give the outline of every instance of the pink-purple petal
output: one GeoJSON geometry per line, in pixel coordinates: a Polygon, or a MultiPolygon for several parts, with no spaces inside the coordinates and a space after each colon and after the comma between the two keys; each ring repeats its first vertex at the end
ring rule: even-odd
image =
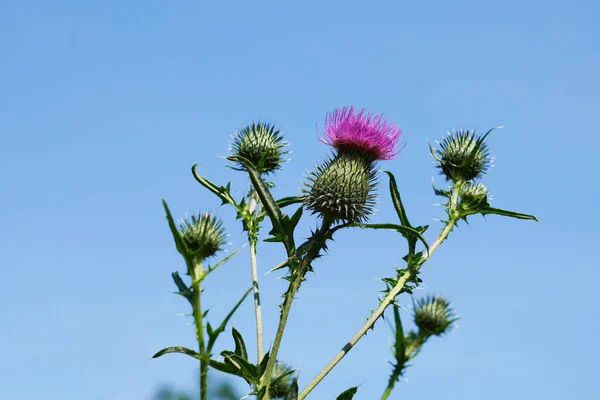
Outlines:
{"type": "Polygon", "coordinates": [[[398,151],[398,141],[403,130],[393,123],[389,123],[381,113],[376,115],[372,112],[365,109],[358,110],[353,106],[334,110],[333,112],[328,112],[326,116],[324,134],[319,140],[326,144],[338,149],[346,147],[364,151],[368,153],[376,159],[387,160],[394,158],[398,151]]]}

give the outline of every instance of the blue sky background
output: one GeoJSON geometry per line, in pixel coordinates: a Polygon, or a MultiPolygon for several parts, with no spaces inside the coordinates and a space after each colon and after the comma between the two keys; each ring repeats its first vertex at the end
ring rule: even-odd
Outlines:
{"type": "MultiPolygon", "coordinates": [[[[238,197],[249,187],[243,175],[224,167],[231,133],[255,119],[268,119],[282,128],[293,147],[292,161],[276,176],[278,196],[296,194],[303,174],[330,151],[316,139],[327,110],[346,105],[372,108],[403,126],[406,145],[400,157],[380,166],[395,172],[412,222],[432,225],[427,239],[433,240],[443,213],[431,189],[431,178],[442,184],[428,153],[427,141],[441,138],[449,128],[507,126],[489,137],[496,165],[485,179],[497,206],[536,214],[542,223],[479,216],[459,228],[424,267],[422,292],[447,296],[462,319],[452,334],[429,342],[391,398],[530,399],[596,398],[600,327],[596,290],[599,275],[597,189],[600,33],[597,23],[600,7],[595,1],[326,2],[76,1],[0,1],[0,169],[2,176],[0,227],[0,370],[2,399],[147,399],[161,383],[184,389],[194,388],[197,364],[178,354],[151,361],[153,352],[170,345],[195,346],[185,301],[174,295],[170,272],[184,268],[164,220],[160,199],[166,197],[175,215],[201,210],[215,211],[230,225],[235,216],[195,182],[188,169],[196,162],[204,175],[221,184],[231,179],[238,197]]],[[[280,356],[300,371],[300,387],[304,386],[354,333],[374,307],[382,282],[405,252],[404,243],[390,232],[342,232],[298,294],[280,356]]],[[[331,399],[350,386],[361,385],[356,399],[379,398],[389,373],[391,330],[381,321],[312,395],[314,399],[331,399]]],[[[205,297],[213,321],[220,320],[250,283],[247,248],[208,281],[205,297]]],[[[268,344],[272,342],[284,280],[275,273],[261,278],[268,344]]],[[[248,300],[232,321],[253,348],[253,308],[248,300]]],[[[261,275],[283,258],[279,245],[265,243],[258,248],[261,275]]],[[[373,221],[386,221],[395,217],[384,189],[373,221]]],[[[239,225],[231,225],[231,251],[244,243],[239,225]]],[[[299,230],[304,238],[315,222],[308,217],[299,230]]],[[[231,338],[224,336],[216,349],[232,348],[231,338]]],[[[403,296],[399,303],[409,308],[412,300],[403,296]]]]}

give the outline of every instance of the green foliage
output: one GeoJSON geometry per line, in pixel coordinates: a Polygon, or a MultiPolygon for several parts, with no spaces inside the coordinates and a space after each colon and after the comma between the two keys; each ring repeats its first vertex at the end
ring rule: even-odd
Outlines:
{"type": "Polygon", "coordinates": [[[336,399],[337,400],[351,400],[354,396],[356,393],[358,389],[357,387],[353,387],[349,389],[348,389],[340,394],[336,399]]]}

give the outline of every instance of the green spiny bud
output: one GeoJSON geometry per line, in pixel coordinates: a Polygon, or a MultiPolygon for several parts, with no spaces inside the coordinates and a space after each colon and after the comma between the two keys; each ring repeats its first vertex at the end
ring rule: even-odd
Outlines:
{"type": "Polygon", "coordinates": [[[445,298],[433,296],[429,296],[418,301],[414,306],[414,321],[419,329],[419,336],[424,337],[428,337],[434,335],[440,335],[446,332],[458,318],[454,315],[449,303],[445,298]]]}
{"type": "Polygon", "coordinates": [[[489,205],[489,196],[488,191],[485,185],[481,183],[466,183],[461,187],[459,203],[460,207],[465,211],[471,211],[476,212],[482,208],[489,205]]]}
{"type": "Polygon", "coordinates": [[[376,170],[373,165],[373,160],[364,154],[363,152],[350,151],[340,151],[332,158],[327,159],[306,177],[309,182],[305,184],[308,189],[301,189],[305,194],[305,206],[315,213],[319,213],[323,218],[332,221],[342,220],[352,222],[364,222],[372,212],[375,201],[374,189],[376,181],[376,170]]]}
{"type": "Polygon", "coordinates": [[[215,255],[220,250],[225,243],[226,237],[225,231],[220,220],[208,213],[204,213],[197,216],[192,214],[189,218],[182,220],[179,227],[183,240],[188,249],[192,252],[196,262],[201,262],[205,259],[215,255]]]}
{"type": "Polygon", "coordinates": [[[293,373],[291,368],[285,364],[280,362],[276,362],[274,366],[272,371],[271,378],[271,382],[269,386],[269,398],[273,400],[283,398],[287,395],[290,389],[292,381],[292,375],[293,373]]]}
{"type": "MultiPolygon", "coordinates": [[[[282,133],[273,126],[266,123],[253,123],[236,132],[230,147],[231,155],[243,157],[251,162],[256,168],[259,173],[264,174],[272,172],[281,168],[281,164],[286,160],[282,157],[289,152],[283,150],[287,143],[283,139],[282,133]]],[[[238,164],[241,171],[245,169],[242,164],[238,164]]]]}
{"type": "Polygon", "coordinates": [[[451,180],[455,182],[467,182],[478,178],[485,174],[491,163],[491,160],[485,140],[485,135],[481,137],[470,131],[466,130],[459,130],[447,135],[440,144],[441,149],[432,150],[432,155],[438,162],[437,167],[441,169],[441,173],[446,176],[447,180],[451,180]]]}

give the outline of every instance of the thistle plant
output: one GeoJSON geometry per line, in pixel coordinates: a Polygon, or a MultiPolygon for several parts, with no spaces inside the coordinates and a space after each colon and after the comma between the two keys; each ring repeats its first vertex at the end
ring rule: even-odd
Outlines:
{"type": "MultiPolygon", "coordinates": [[[[491,159],[486,139],[496,127],[481,135],[468,130],[450,132],[439,144],[439,148],[429,147],[435,164],[448,183],[446,188],[434,188],[434,193],[444,198],[445,219],[436,238],[430,244],[424,237],[430,226],[410,224],[395,177],[391,171],[380,171],[378,162],[397,157],[402,130],[382,115],[354,107],[345,107],[326,114],[323,133],[319,140],[333,149],[306,176],[301,191],[276,200],[270,190],[277,184],[265,181],[283,166],[288,145],[279,129],[270,124],[253,123],[235,133],[228,158],[234,164],[233,168],[247,175],[251,188],[239,199],[232,197],[230,184],[218,185],[201,176],[194,165],[192,171],[194,178],[225,205],[233,207],[249,242],[251,287],[245,292],[218,326],[210,324],[201,306],[203,286],[210,273],[236,255],[241,247],[212,266],[208,261],[222,250],[226,237],[223,225],[217,217],[206,213],[189,216],[177,226],[165,202],[164,207],[177,250],[184,258],[188,283],[175,271],[172,276],[179,292],[191,305],[199,350],[178,346],[162,349],[154,357],[170,353],[181,353],[197,359],[200,365],[200,400],[207,400],[207,372],[209,368],[240,378],[248,384],[248,394],[261,400],[276,399],[296,400],[305,398],[384,315],[392,305],[394,341],[392,370],[381,399],[387,399],[427,341],[449,332],[457,319],[449,301],[437,295],[413,300],[413,319],[416,329],[405,333],[398,303],[401,294],[413,295],[413,290],[422,283],[419,275],[422,267],[460,222],[475,214],[492,214],[527,220],[537,220],[534,216],[492,207],[488,190],[482,181],[490,165],[491,159]],[[355,234],[362,235],[367,229],[388,230],[407,244],[403,265],[390,268],[390,275],[382,278],[383,286],[381,296],[374,295],[376,305],[364,324],[345,342],[327,365],[300,390],[297,372],[278,358],[294,299],[317,258],[323,258],[336,231],[359,227],[355,234]],[[278,244],[284,248],[287,258],[270,270],[285,270],[288,287],[282,295],[280,314],[273,341],[265,352],[258,272],[257,251],[261,238],[266,248],[278,244]],[[245,340],[237,329],[231,328],[233,350],[222,350],[215,356],[213,349],[220,334],[226,331],[229,320],[250,292],[253,292],[256,327],[256,357],[249,355],[245,340]],[[390,197],[398,221],[369,222],[373,217],[373,207],[382,178],[386,178],[390,197]],[[296,243],[296,229],[305,209],[317,215],[318,225],[302,243],[296,243]],[[268,222],[268,235],[263,237],[263,223],[268,222]],[[297,208],[288,214],[283,210],[293,206],[297,208]]],[[[341,391],[338,400],[352,399],[358,391],[358,386],[341,391]]]]}

